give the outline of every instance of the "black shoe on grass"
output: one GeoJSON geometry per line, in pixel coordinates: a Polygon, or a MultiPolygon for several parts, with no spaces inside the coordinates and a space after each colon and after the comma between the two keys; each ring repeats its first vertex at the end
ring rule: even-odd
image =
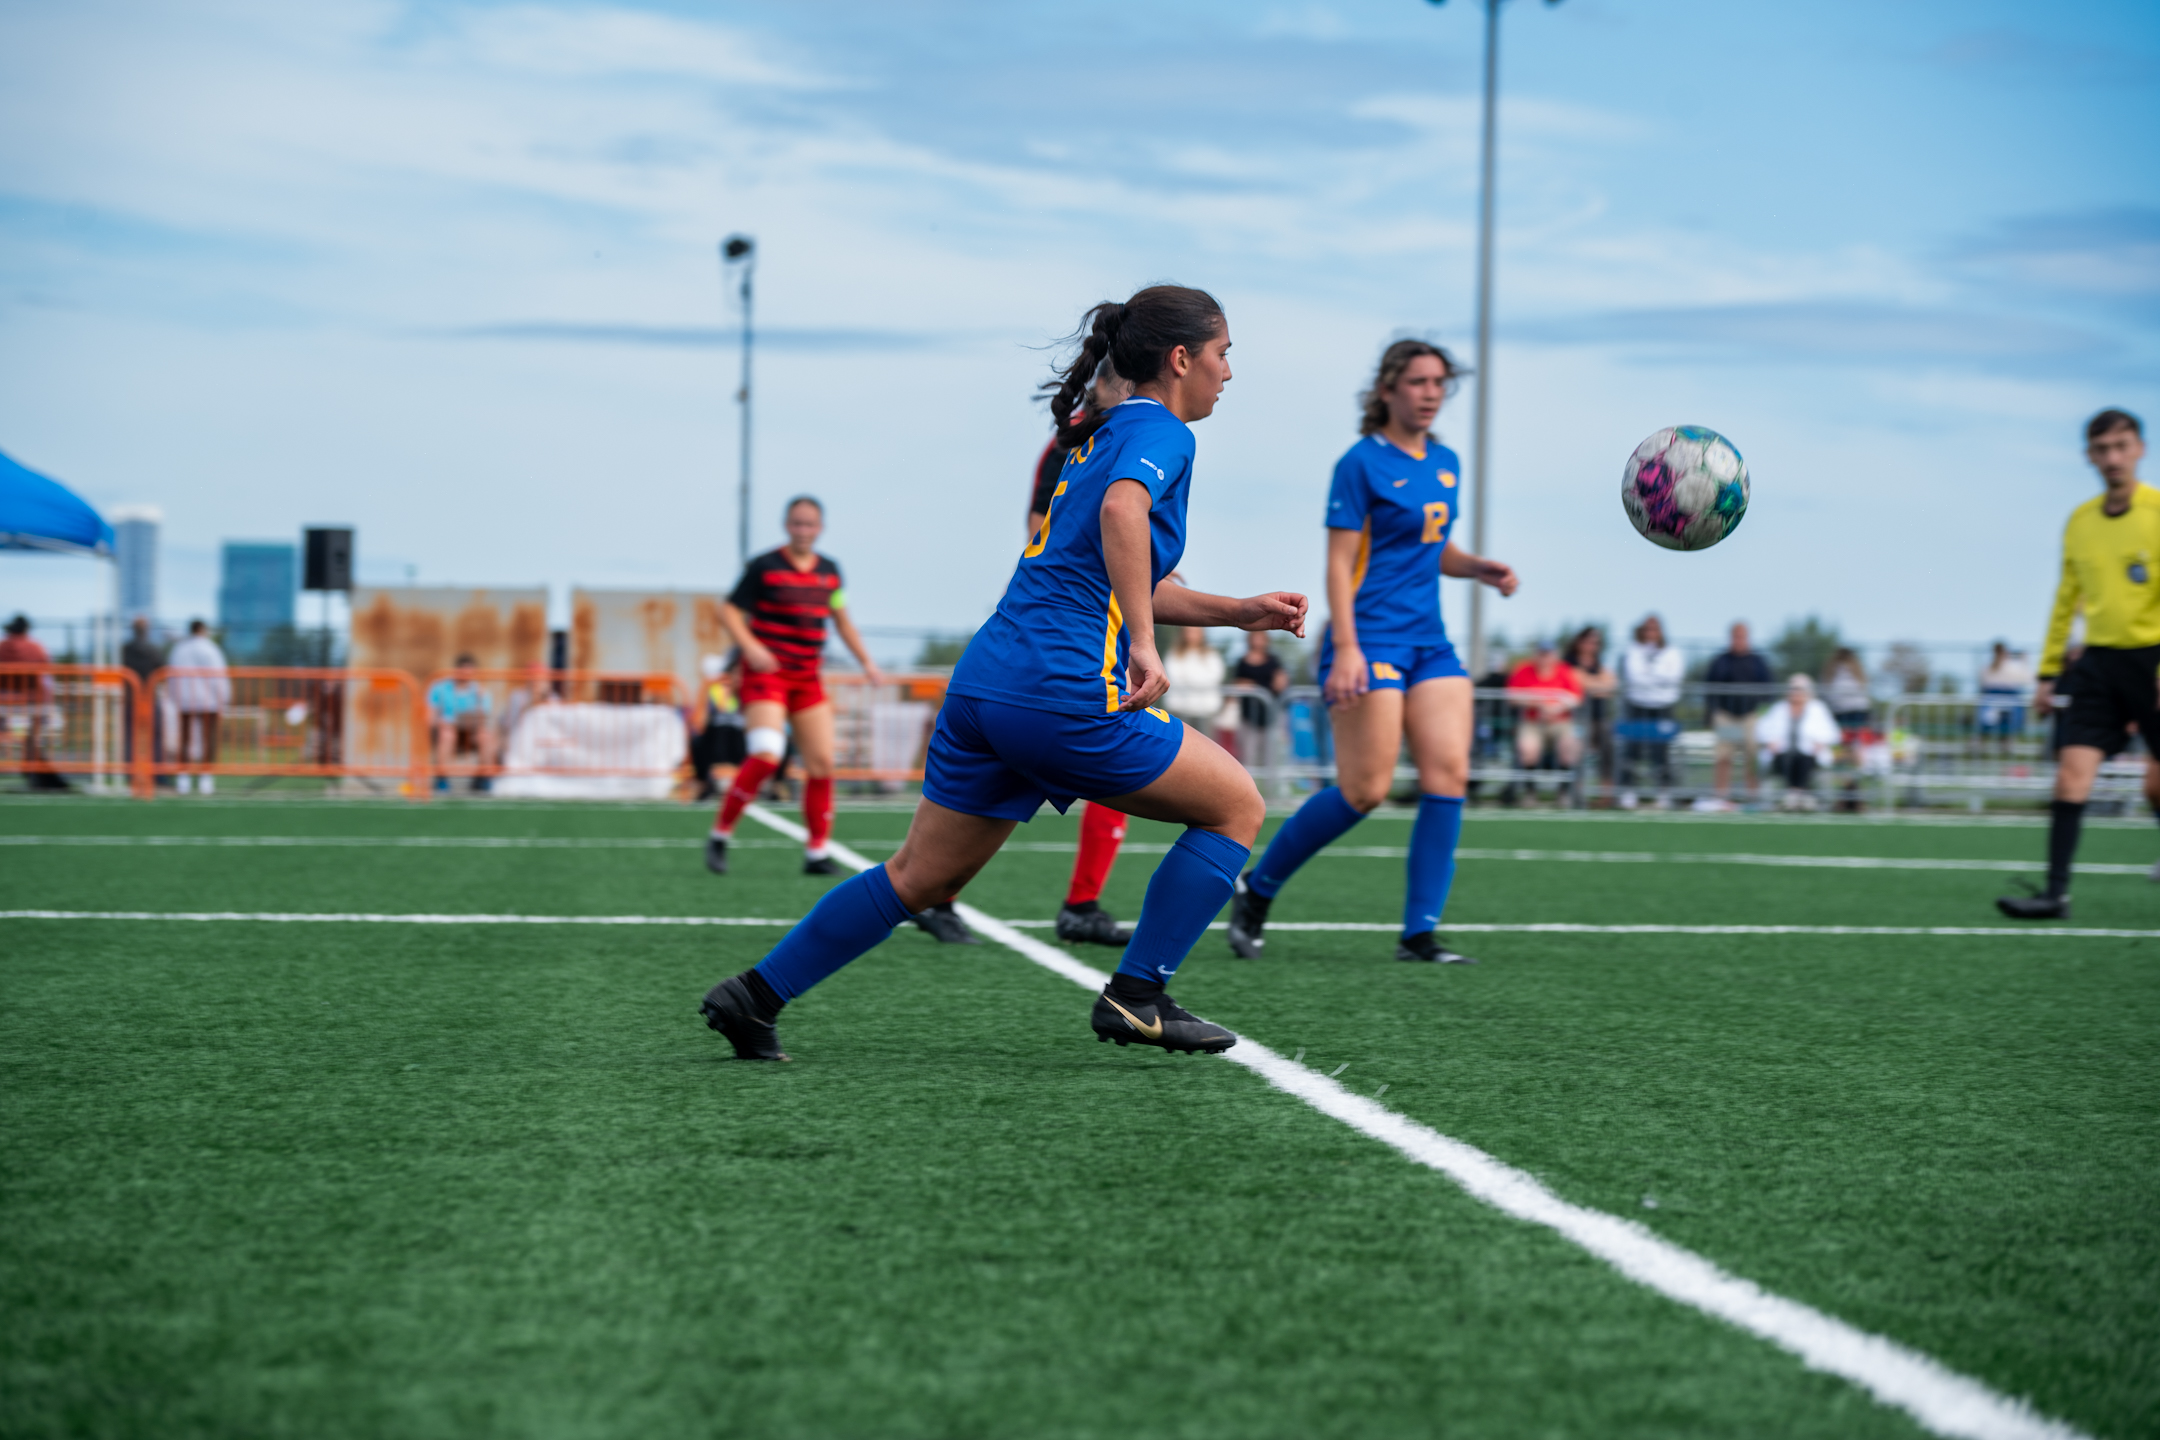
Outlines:
{"type": "Polygon", "coordinates": [[[2054,896],[2043,894],[1998,897],[1996,906],[2008,918],[2023,920],[2068,920],[2072,911],[2068,896],[2054,896]]]}
{"type": "Polygon", "coordinates": [[[911,917],[914,924],[943,944],[974,945],[982,942],[958,914],[950,901],[930,906],[911,917]]]}
{"type": "Polygon", "coordinates": [[[1118,999],[1106,988],[1094,1004],[1090,1022],[1100,1041],[1151,1046],[1175,1053],[1221,1053],[1236,1044],[1236,1036],[1227,1029],[1195,1017],[1181,1008],[1165,993],[1159,992],[1147,1000],[1118,999]]]}
{"type": "Polygon", "coordinates": [[[829,856],[805,856],[802,873],[806,875],[821,876],[836,875],[840,873],[840,868],[836,861],[829,856]]]}
{"type": "Polygon", "coordinates": [[[705,866],[712,874],[723,875],[728,874],[728,840],[715,835],[709,835],[705,847],[705,866]]]}
{"type": "Polygon", "coordinates": [[[1395,952],[1397,960],[1444,964],[1478,964],[1476,959],[1453,951],[1435,934],[1428,933],[1401,937],[1395,952]]]}
{"type": "Polygon", "coordinates": [[[1119,925],[1114,916],[1102,910],[1096,902],[1062,906],[1055,920],[1055,933],[1060,941],[1071,944],[1096,944],[1121,948],[1131,940],[1131,928],[1119,925]]]}
{"type": "Polygon", "coordinates": [[[1272,898],[1259,895],[1250,888],[1249,882],[1252,871],[1239,876],[1234,888],[1228,925],[1229,945],[1234,954],[1241,958],[1260,958],[1265,946],[1264,931],[1272,898]]]}
{"type": "Polygon", "coordinates": [[[747,972],[721,982],[710,990],[702,1003],[701,1012],[708,1026],[729,1040],[738,1059],[785,1062],[791,1059],[780,1047],[773,1018],[778,1012],[778,1004],[762,1004],[746,978],[747,972]]]}

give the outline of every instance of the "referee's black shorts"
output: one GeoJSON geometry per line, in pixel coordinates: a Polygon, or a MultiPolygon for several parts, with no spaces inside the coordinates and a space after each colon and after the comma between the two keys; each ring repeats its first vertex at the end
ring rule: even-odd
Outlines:
{"type": "Polygon", "coordinates": [[[2060,744],[2094,747],[2111,757],[2123,751],[2133,726],[2143,737],[2148,754],[2160,757],[2160,647],[2114,648],[2088,646],[2058,686],[2071,698],[2060,730],[2060,744]]]}

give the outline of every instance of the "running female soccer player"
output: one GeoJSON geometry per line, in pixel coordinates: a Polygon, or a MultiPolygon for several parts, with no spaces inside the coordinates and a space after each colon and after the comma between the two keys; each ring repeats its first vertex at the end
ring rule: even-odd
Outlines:
{"type": "Polygon", "coordinates": [[[923,792],[907,838],[892,859],[837,886],[754,968],[719,983],[704,997],[703,1014],[744,1059],[785,1060],[773,1024],[783,1005],[871,948],[930,901],[955,894],[1046,799],[1063,811],[1077,797],[1106,799],[1116,810],[1188,826],[1154,873],[1130,944],[1090,1017],[1099,1038],[1181,1051],[1222,1052],[1235,1036],[1178,1008],[1164,986],[1228,896],[1265,814],[1255,783],[1229,754],[1152,705],[1168,687],[1154,635],[1155,622],[1303,631],[1306,597],[1281,591],[1237,600],[1163,584],[1182,554],[1194,449],[1190,424],[1211,414],[1229,377],[1227,324],[1218,303],[1203,291],[1159,285],[1089,311],[1079,353],[1053,385],[1051,407],[1072,454],[995,613],[978,632],[955,672],[929,748],[923,792]],[[1073,410],[1106,354],[1120,374],[1138,380],[1134,398],[1075,427],[1073,410]]]}
{"type": "Polygon", "coordinates": [[[850,617],[838,564],[813,548],[824,527],[822,504],[810,496],[797,496],[784,509],[788,544],[753,558],[720,613],[723,624],[742,651],[743,663],[742,705],[746,754],[722,802],[706,848],[706,867],[717,875],[728,872],[727,848],[739,816],[785,759],[787,737],[782,725],[791,725],[804,770],[803,813],[808,834],[803,873],[825,875],[838,871],[827,851],[832,823],[833,710],[823,688],[820,667],[828,616],[873,686],[883,680],[850,617]]]}
{"type": "Polygon", "coordinates": [[[1422,792],[1408,859],[1408,883],[1398,960],[1475,963],[1449,949],[1434,935],[1450,891],[1467,781],[1473,714],[1472,682],[1445,633],[1439,599],[1439,577],[1473,578],[1511,596],[1519,583],[1509,566],[1466,553],[1449,540],[1459,505],[1459,459],[1429,432],[1436,415],[1463,373],[1443,348],[1404,339],[1388,346],[1363,401],[1361,436],[1335,467],[1326,520],[1329,627],[1322,641],[1320,674],[1334,735],[1339,781],[1311,797],[1278,831],[1259,863],[1240,879],[1232,905],[1228,936],[1233,953],[1249,959],[1261,955],[1270,901],[1305,861],[1356,824],[1387,797],[1402,740],[1407,737],[1422,792]]]}

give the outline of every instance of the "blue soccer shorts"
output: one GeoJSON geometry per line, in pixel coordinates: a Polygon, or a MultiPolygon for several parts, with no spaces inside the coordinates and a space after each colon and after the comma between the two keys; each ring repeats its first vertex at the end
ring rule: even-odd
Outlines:
{"type": "MultiPolygon", "coordinates": [[[[1422,646],[1361,646],[1367,666],[1368,690],[1406,690],[1427,680],[1457,677],[1468,678],[1468,672],[1451,643],[1444,640],[1438,644],[1422,646]]],[[[1333,634],[1324,632],[1317,680],[1324,690],[1333,667],[1333,634]]]]}
{"type": "Polygon", "coordinates": [[[1161,710],[1086,716],[1074,716],[972,697],[947,695],[928,747],[922,795],[943,807],[979,817],[1028,821],[1046,800],[1063,814],[1076,798],[1102,799],[1143,790],[1171,767],[1184,740],[1185,725],[1161,710]]]}

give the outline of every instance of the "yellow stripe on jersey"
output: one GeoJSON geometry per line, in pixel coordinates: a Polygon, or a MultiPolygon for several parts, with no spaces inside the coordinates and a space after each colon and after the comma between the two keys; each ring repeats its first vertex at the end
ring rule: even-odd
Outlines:
{"type": "Polygon", "coordinates": [[[2160,645],[2160,491],[2141,483],[2133,492],[2129,509],[2119,517],[2105,514],[2103,495],[2076,508],[2064,530],[2062,571],[2039,670],[2043,678],[2060,674],[2072,618],[2081,608],[2086,618],[2085,644],[2107,648],[2137,648],[2160,645]]]}
{"type": "Polygon", "coordinates": [[[1116,674],[1117,640],[1122,629],[1123,619],[1118,600],[1113,591],[1109,598],[1106,616],[1106,632],[1104,646],[1104,659],[1101,674],[1106,686],[1106,713],[1114,714],[1118,711],[1120,702],[1119,688],[1116,674]]]}
{"type": "Polygon", "coordinates": [[[1041,554],[1046,546],[1057,500],[1067,491],[1068,482],[1060,480],[1052,493],[1038,532],[1024,550],[1022,558],[1031,558],[1041,554]]]}
{"type": "Polygon", "coordinates": [[[1359,590],[1366,575],[1370,558],[1372,523],[1369,514],[1362,527],[1357,551],[1353,566],[1352,585],[1353,595],[1359,590]]]}

